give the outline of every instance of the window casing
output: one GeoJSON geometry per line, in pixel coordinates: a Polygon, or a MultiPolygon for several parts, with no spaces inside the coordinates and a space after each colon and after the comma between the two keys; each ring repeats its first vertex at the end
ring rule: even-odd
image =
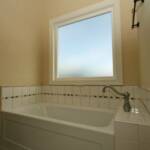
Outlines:
{"type": "Polygon", "coordinates": [[[50,21],[50,34],[52,37],[52,45],[52,49],[50,52],[51,61],[50,64],[50,84],[79,84],[99,85],[102,84],[122,84],[122,75],[121,54],[121,38],[120,21],[120,17],[119,0],[104,0],[106,1],[100,3],[96,5],[91,6],[63,16],[54,19],[50,21]],[[60,37],[59,30],[64,27],[66,27],[72,24],[73,24],[99,16],[105,15],[106,14],[111,14],[112,16],[112,68],[113,70],[112,75],[101,76],[83,76],[67,76],[59,75],[61,74],[59,70],[58,70],[60,66],[59,65],[60,57],[59,59],[60,45],[59,39],[60,37]]]}

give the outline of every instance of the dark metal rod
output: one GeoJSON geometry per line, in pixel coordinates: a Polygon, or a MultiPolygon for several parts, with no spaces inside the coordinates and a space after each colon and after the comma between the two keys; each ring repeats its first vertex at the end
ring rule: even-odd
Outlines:
{"type": "Polygon", "coordinates": [[[144,3],[144,0],[134,0],[134,5],[133,12],[132,25],[132,29],[135,27],[139,27],[140,25],[140,23],[138,21],[135,25],[135,20],[136,6],[137,2],[140,1],[143,3],[144,3]]]}
{"type": "Polygon", "coordinates": [[[134,21],[135,23],[135,17],[136,5],[136,0],[134,0],[134,4],[133,13],[132,26],[132,30],[135,26],[134,21]]]}

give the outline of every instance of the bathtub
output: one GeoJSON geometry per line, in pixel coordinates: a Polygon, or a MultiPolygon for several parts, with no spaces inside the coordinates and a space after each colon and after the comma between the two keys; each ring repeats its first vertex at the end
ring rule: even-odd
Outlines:
{"type": "Polygon", "coordinates": [[[113,123],[115,112],[111,110],[96,109],[75,107],[69,106],[57,105],[46,103],[38,103],[40,104],[35,104],[25,107],[19,109],[15,109],[11,112],[3,112],[3,140],[10,144],[14,146],[14,150],[64,150],[114,150],[114,130],[113,123]]]}

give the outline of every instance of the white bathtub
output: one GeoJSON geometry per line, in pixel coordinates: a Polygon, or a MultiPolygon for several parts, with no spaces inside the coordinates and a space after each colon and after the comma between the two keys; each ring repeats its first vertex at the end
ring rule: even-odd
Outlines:
{"type": "Polygon", "coordinates": [[[3,112],[3,136],[4,140],[20,148],[20,150],[63,150],[114,150],[114,138],[113,119],[115,115],[115,112],[110,110],[102,110],[86,108],[79,108],[68,106],[64,106],[48,104],[35,104],[30,106],[21,108],[20,109],[16,109],[12,112],[3,112]]]}

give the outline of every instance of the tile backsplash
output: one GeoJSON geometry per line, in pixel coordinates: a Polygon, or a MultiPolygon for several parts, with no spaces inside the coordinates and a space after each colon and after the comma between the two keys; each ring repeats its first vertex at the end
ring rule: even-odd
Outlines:
{"type": "MultiPolygon", "coordinates": [[[[103,93],[102,90],[103,86],[35,86],[33,87],[2,87],[1,89],[1,93],[2,109],[5,110],[10,110],[14,108],[19,107],[30,104],[33,104],[39,102],[47,102],[55,104],[71,105],[83,107],[105,108],[112,109],[116,109],[120,103],[122,98],[110,90],[108,88],[106,93],[103,93]]],[[[142,100],[143,103],[147,108],[150,112],[150,92],[135,86],[118,86],[114,87],[119,91],[122,92],[126,92],[128,91],[131,95],[130,97],[131,103],[132,104],[134,108],[136,104],[136,100],[142,100]]]]}
{"type": "Polygon", "coordinates": [[[2,110],[12,110],[14,108],[24,106],[30,104],[36,103],[36,102],[40,101],[41,97],[41,89],[43,89],[39,86],[35,87],[2,87],[1,90],[1,98],[2,110]]]}
{"type": "Polygon", "coordinates": [[[141,100],[143,101],[141,101],[149,113],[150,115],[150,91],[148,90],[147,90],[140,88],[140,92],[141,100]]]}

